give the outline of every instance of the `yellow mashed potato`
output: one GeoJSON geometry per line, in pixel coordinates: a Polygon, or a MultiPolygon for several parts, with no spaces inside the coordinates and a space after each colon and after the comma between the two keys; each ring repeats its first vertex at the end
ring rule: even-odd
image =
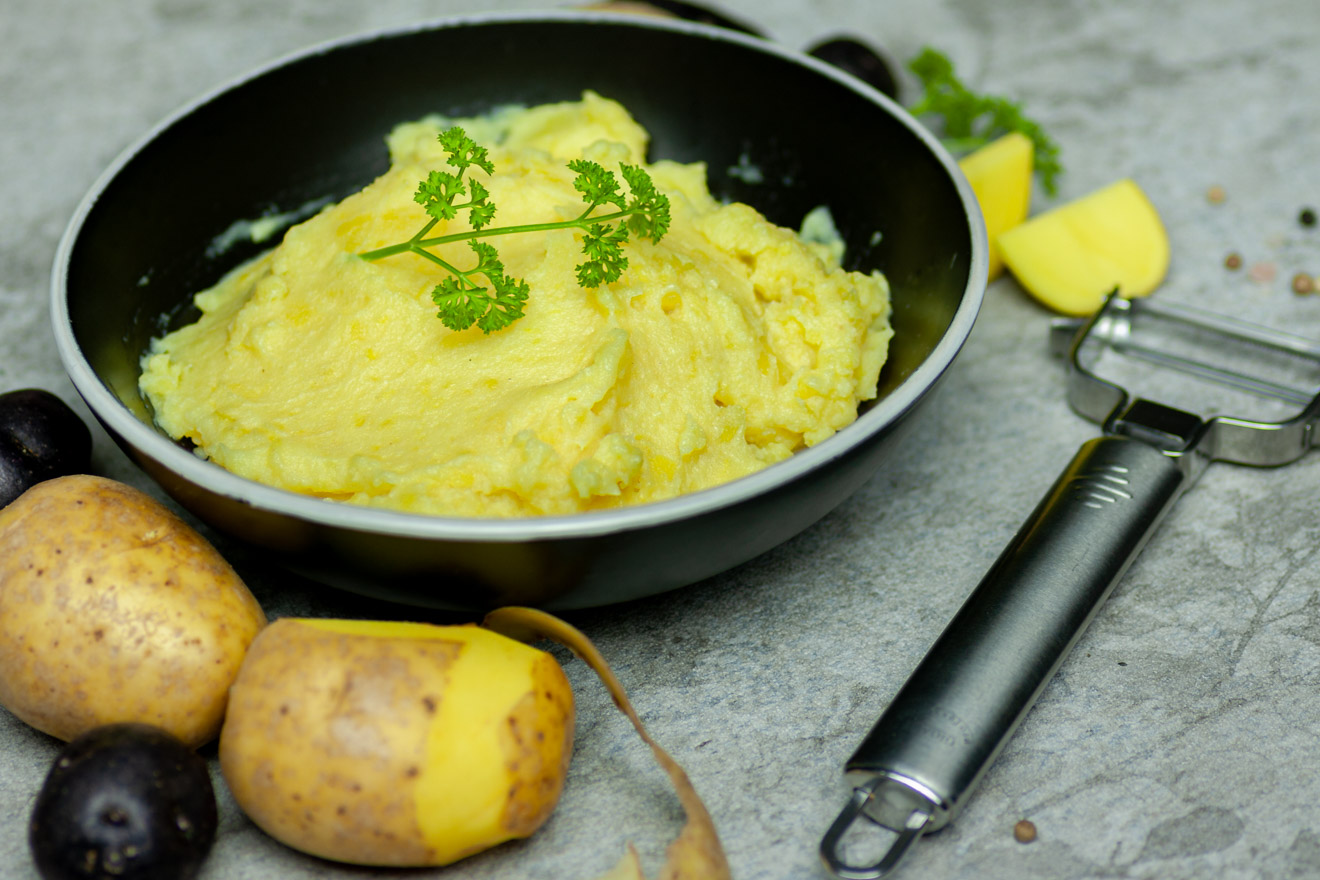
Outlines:
{"type": "MultiPolygon", "coordinates": [[[[280,245],[196,297],[202,319],[153,342],[140,383],[166,433],[193,441],[201,455],[240,475],[274,486],[345,502],[437,515],[500,517],[566,514],[663,499],[745,476],[823,440],[855,419],[859,401],[873,397],[890,336],[888,287],[882,275],[843,272],[834,251],[772,224],[746,204],[720,204],[707,190],[704,165],[662,161],[644,166],[671,203],[672,224],[660,243],[634,239],[624,246],[630,265],[617,283],[587,291],[575,282],[582,242],[573,230],[494,237],[508,273],[531,286],[525,316],[499,332],[449,331],[436,317],[430,295],[443,270],[411,253],[368,262],[355,254],[409,239],[427,219],[412,195],[429,170],[448,168],[435,134],[455,121],[490,150],[494,176],[477,172],[498,209],[494,226],[574,217],[583,209],[565,161],[581,155],[617,172],[619,161],[643,164],[649,136],[619,104],[587,92],[581,100],[476,119],[423,121],[400,126],[389,138],[392,168],[363,190],[290,230],[280,245]]],[[[446,253],[459,266],[473,261],[465,244],[446,253]]],[[[463,214],[431,235],[466,228],[463,214]]]]}

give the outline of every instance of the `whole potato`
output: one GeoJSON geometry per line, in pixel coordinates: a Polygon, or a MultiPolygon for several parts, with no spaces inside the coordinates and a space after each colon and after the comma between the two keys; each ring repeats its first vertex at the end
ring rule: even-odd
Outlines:
{"type": "Polygon", "coordinates": [[[31,726],[67,741],[97,726],[117,722],[141,722],[161,727],[194,748],[216,737],[224,714],[228,690],[250,642],[265,624],[264,612],[235,572],[202,536],[150,496],[124,484],[93,476],[75,475],[38,483],[0,512],[0,703],[31,726]]]}
{"type": "Polygon", "coordinates": [[[119,723],[96,728],[73,739],[57,756],[35,801],[30,818],[28,840],[37,869],[43,880],[191,880],[196,877],[214,842],[218,821],[217,803],[206,761],[181,741],[157,727],[136,723],[119,723]]]}
{"type": "Polygon", "coordinates": [[[275,620],[253,643],[234,686],[220,741],[220,766],[238,805],[266,832],[291,847],[324,858],[363,865],[418,866],[447,864],[502,842],[532,834],[550,815],[559,797],[570,759],[574,718],[571,688],[553,656],[480,627],[361,621],[288,619],[275,620]]]}
{"type": "Polygon", "coordinates": [[[57,396],[43,389],[27,388],[0,394],[0,507],[7,505],[29,488],[42,480],[85,471],[89,465],[92,448],[92,436],[86,425],[76,413],[57,396]]]}

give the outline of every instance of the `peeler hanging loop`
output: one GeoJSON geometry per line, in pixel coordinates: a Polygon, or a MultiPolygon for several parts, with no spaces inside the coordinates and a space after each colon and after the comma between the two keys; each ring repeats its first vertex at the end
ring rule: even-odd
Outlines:
{"type": "Polygon", "coordinates": [[[878,880],[892,873],[899,865],[929,824],[934,810],[934,805],[918,795],[922,802],[912,808],[898,829],[896,837],[880,859],[866,865],[856,865],[845,862],[840,852],[844,836],[860,818],[869,820],[866,810],[875,796],[876,790],[886,779],[878,776],[855,789],[853,795],[824,835],[820,849],[821,856],[831,873],[842,880],[878,880]]]}

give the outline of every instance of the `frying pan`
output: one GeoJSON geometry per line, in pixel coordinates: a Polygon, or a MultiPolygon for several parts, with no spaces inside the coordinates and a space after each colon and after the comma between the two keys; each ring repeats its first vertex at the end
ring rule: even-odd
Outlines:
{"type": "Polygon", "coordinates": [[[77,210],[59,246],[52,275],[52,319],[61,357],[77,390],[113,438],[168,494],[214,529],[316,581],[382,598],[439,608],[475,609],[516,602],[560,609],[596,606],[652,595],[701,580],[757,556],[817,521],[869,478],[905,432],[968,336],[984,295],[987,262],[984,226],[973,196],[955,163],[932,136],[891,100],[834,67],[756,37],[706,25],[618,14],[562,11],[468,16],[362,35],[310,48],[229,83],[176,112],[125,152],[98,180],[77,210]],[[140,358],[152,338],[197,318],[191,297],[270,244],[231,234],[240,219],[293,216],[359,189],[388,167],[383,137],[398,123],[436,112],[469,116],[500,106],[577,99],[587,88],[622,102],[653,135],[651,157],[705,162],[717,197],[748,202],[779,224],[796,227],[811,208],[828,205],[847,246],[847,268],[884,271],[891,281],[896,332],[877,398],[851,427],[783,462],[729,484],[662,502],[599,513],[499,521],[423,516],[355,507],[257,485],[199,458],[158,430],[137,388],[140,358]]]}

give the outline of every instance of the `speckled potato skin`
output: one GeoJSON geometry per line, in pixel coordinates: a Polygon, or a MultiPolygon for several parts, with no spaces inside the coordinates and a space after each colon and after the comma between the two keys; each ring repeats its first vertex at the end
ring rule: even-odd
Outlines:
{"type": "Polygon", "coordinates": [[[558,662],[550,655],[474,626],[307,621],[286,618],[273,622],[254,643],[231,693],[230,711],[220,737],[220,766],[239,807],[264,831],[295,849],[335,861],[374,866],[430,866],[447,864],[510,839],[531,835],[549,817],[560,795],[570,760],[574,715],[571,690],[558,662]],[[494,701],[472,696],[496,691],[504,695],[494,701]],[[347,626],[351,631],[326,630],[315,624],[347,626]],[[453,754],[468,748],[475,750],[470,757],[453,754]]]}
{"type": "Polygon", "coordinates": [[[162,727],[194,748],[216,737],[226,708],[227,693],[248,646],[266,622],[263,610],[235,572],[201,535],[150,496],[120,482],[80,474],[39,483],[0,511],[0,703],[31,726],[67,741],[97,725],[132,720],[162,727]]]}

